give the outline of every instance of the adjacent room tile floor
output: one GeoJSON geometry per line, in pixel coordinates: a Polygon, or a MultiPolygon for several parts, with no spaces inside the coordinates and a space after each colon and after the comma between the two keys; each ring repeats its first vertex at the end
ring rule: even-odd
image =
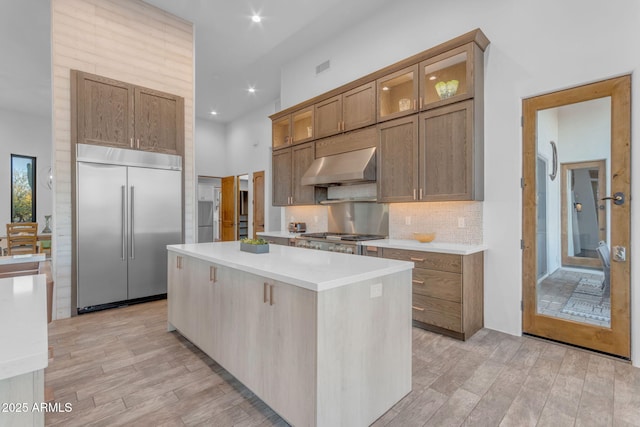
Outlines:
{"type": "MultiPolygon", "coordinates": [[[[375,422],[374,426],[640,426],[640,370],[625,362],[573,348],[527,337],[517,337],[486,329],[480,331],[466,343],[414,328],[413,333],[413,391],[375,422]]],[[[176,332],[166,332],[167,305],[165,300],[83,315],[53,322],[49,328],[49,339],[56,355],[45,372],[46,385],[53,387],[57,402],[72,403],[72,412],[47,413],[46,426],[243,426],[287,426],[285,422],[259,399],[218,365],[176,332]]]]}

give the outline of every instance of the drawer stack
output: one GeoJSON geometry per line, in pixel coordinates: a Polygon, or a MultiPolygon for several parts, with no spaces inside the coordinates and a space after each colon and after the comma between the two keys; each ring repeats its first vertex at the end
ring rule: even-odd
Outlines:
{"type": "Polygon", "coordinates": [[[414,325],[463,340],[469,338],[483,326],[483,252],[466,255],[459,255],[388,248],[383,248],[381,257],[414,262],[413,277],[413,315],[414,325]]]}

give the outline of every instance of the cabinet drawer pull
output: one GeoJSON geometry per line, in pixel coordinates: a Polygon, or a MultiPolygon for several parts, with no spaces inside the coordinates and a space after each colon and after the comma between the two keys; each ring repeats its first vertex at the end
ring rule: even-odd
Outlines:
{"type": "Polygon", "coordinates": [[[424,283],[426,282],[419,280],[414,280],[416,279],[412,280],[412,283],[422,285],[426,284],[424,283]]]}
{"type": "Polygon", "coordinates": [[[181,256],[177,256],[176,259],[176,267],[177,269],[181,269],[182,267],[182,261],[181,263],[182,258],[181,256]]]}
{"type": "Polygon", "coordinates": [[[263,285],[263,302],[266,303],[267,303],[269,299],[268,296],[268,287],[269,287],[268,283],[264,282],[263,285]]]}
{"type": "Polygon", "coordinates": [[[270,305],[273,306],[274,304],[274,285],[270,285],[270,305]]]}
{"type": "Polygon", "coordinates": [[[210,266],[210,281],[214,283],[217,282],[217,267],[213,266],[210,266]]]}
{"type": "Polygon", "coordinates": [[[419,262],[423,262],[426,260],[423,258],[419,258],[411,257],[410,260],[413,261],[419,262]]]}
{"type": "Polygon", "coordinates": [[[420,307],[414,306],[412,306],[413,311],[414,310],[421,311],[425,311],[425,309],[420,307]]]}

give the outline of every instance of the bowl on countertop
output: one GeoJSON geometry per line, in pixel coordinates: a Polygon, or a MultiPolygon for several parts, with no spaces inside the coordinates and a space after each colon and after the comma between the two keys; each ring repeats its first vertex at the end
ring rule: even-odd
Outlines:
{"type": "Polygon", "coordinates": [[[426,243],[433,241],[435,238],[435,234],[434,232],[428,233],[419,233],[415,232],[414,234],[413,232],[413,239],[419,241],[417,242],[426,243]]]}

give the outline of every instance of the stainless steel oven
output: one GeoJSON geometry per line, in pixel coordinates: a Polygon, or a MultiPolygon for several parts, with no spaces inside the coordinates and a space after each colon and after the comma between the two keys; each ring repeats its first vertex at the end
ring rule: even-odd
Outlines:
{"type": "Polygon", "coordinates": [[[361,255],[365,255],[365,242],[367,241],[386,238],[387,236],[367,234],[343,233],[323,232],[325,233],[310,233],[301,235],[296,238],[295,246],[298,247],[319,250],[329,251],[361,255]]]}

